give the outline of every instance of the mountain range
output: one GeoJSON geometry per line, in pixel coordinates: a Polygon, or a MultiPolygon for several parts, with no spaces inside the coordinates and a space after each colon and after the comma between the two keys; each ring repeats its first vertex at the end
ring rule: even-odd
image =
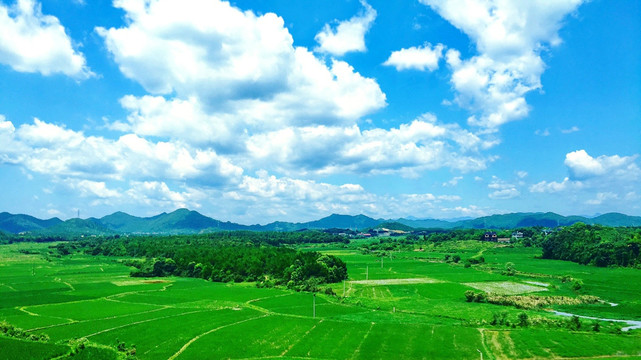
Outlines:
{"type": "Polygon", "coordinates": [[[615,213],[609,213],[590,218],[582,216],[563,216],[552,212],[542,213],[513,213],[452,221],[433,219],[402,218],[396,219],[376,219],[363,215],[343,215],[333,214],[318,220],[303,223],[275,222],[264,225],[245,225],[217,220],[187,209],[179,209],[170,213],[163,213],[150,217],[139,217],[119,212],[99,218],[91,218],[83,219],[75,218],[64,221],[54,218],[44,220],[22,214],[0,213],[0,231],[13,234],[26,233],[37,235],[99,235],[122,234],[188,234],[219,231],[246,230],[253,231],[296,231],[306,229],[342,229],[363,230],[380,227],[409,230],[410,229],[510,229],[522,227],[539,226],[547,227],[568,226],[577,222],[610,226],[641,226],[641,217],[615,213]]]}

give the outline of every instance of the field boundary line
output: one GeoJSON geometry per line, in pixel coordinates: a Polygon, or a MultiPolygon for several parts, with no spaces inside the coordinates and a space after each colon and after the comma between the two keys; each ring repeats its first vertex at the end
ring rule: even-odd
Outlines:
{"type": "Polygon", "coordinates": [[[2,286],[6,287],[15,292],[18,292],[18,290],[17,290],[11,286],[5,283],[1,283],[3,284],[0,284],[0,286],[2,286]]]}
{"type": "Polygon", "coordinates": [[[58,316],[43,315],[31,312],[25,309],[29,306],[23,306],[21,307],[16,307],[16,309],[27,314],[31,316],[48,318],[64,320],[70,322],[68,323],[72,323],[77,322],[77,320],[69,318],[57,317],[58,316]]]}
{"type": "Polygon", "coordinates": [[[297,293],[291,293],[287,292],[287,293],[275,295],[273,296],[269,296],[261,298],[251,299],[245,302],[246,304],[250,304],[250,303],[264,300],[269,299],[291,295],[295,294],[297,293]]]}
{"type": "Polygon", "coordinates": [[[149,313],[167,309],[172,308],[167,306],[168,307],[159,308],[146,311],[128,314],[118,315],[102,318],[92,319],[78,320],[74,320],[69,323],[57,324],[49,325],[41,327],[29,329],[26,331],[34,331],[49,328],[74,324],[84,323],[93,321],[97,321],[108,320],[127,317],[137,315],[149,313]]]}
{"type": "Polygon", "coordinates": [[[479,331],[481,336],[481,344],[484,351],[488,358],[492,360],[496,358],[494,356],[489,350],[489,349],[486,344],[484,330],[486,330],[482,328],[478,328],[479,331]]]}
{"type": "Polygon", "coordinates": [[[362,346],[368,337],[375,324],[375,322],[371,322],[371,324],[368,330],[364,336],[363,337],[357,348],[355,350],[351,358],[351,359],[355,359],[356,357],[360,352],[362,346]]]}
{"type": "Polygon", "coordinates": [[[87,338],[107,332],[126,327],[143,323],[174,317],[182,316],[191,314],[195,313],[211,311],[212,310],[197,310],[199,311],[195,311],[178,314],[170,315],[151,319],[147,319],[127,324],[120,325],[112,328],[106,329],[105,329],[88,335],[82,336],[87,338]]]}
{"type": "Polygon", "coordinates": [[[173,360],[177,357],[181,355],[191,344],[198,340],[202,337],[219,330],[228,327],[253,320],[270,316],[270,314],[266,314],[264,315],[255,317],[242,320],[237,322],[224,325],[218,327],[196,336],[183,345],[175,354],[171,356],[168,360],[173,360]]]}
{"type": "Polygon", "coordinates": [[[279,357],[283,357],[284,356],[295,346],[308,336],[311,331],[312,331],[325,320],[323,319],[322,319],[317,323],[315,324],[300,337],[296,342],[291,345],[282,353],[281,353],[279,357]]]}

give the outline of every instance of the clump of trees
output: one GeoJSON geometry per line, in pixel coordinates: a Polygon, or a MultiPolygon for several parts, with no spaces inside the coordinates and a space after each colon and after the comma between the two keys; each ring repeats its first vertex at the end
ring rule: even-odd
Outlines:
{"type": "Polygon", "coordinates": [[[567,260],[579,263],[600,266],[628,266],[641,267],[641,228],[623,227],[607,227],[599,225],[587,225],[580,222],[549,235],[541,244],[543,252],[542,257],[548,259],[554,259],[567,260]]]}
{"type": "MultiPolygon", "coordinates": [[[[246,281],[257,282],[259,287],[269,287],[277,285],[283,285],[293,289],[305,291],[318,291],[320,284],[339,282],[347,278],[346,264],[339,258],[314,252],[304,252],[281,246],[275,246],[259,241],[249,232],[240,232],[227,235],[213,234],[194,236],[177,236],[117,238],[111,239],[95,239],[76,243],[89,255],[128,256],[142,259],[127,259],[124,263],[135,268],[130,275],[134,277],[153,277],[176,276],[201,278],[216,282],[241,282],[246,281]]],[[[305,236],[303,233],[289,233],[294,235],[280,238],[297,241],[295,235],[305,236]]]]}
{"type": "Polygon", "coordinates": [[[0,321],[0,333],[6,336],[21,339],[32,341],[43,342],[49,342],[49,336],[45,334],[39,334],[31,333],[20,328],[16,327],[9,323],[5,321],[0,321]]]}

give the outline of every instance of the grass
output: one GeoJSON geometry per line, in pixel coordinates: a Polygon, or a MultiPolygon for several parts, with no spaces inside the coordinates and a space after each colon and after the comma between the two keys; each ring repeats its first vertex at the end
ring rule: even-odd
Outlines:
{"type": "Polygon", "coordinates": [[[361,254],[356,248],[322,248],[327,252],[340,257],[348,263],[349,281],[330,285],[339,297],[316,294],[316,318],[313,318],[312,295],[280,289],[259,289],[253,284],[219,284],[191,278],[133,279],[128,276],[130,270],[117,259],[76,254],[61,258],[46,257],[48,244],[13,244],[0,247],[0,319],[32,332],[48,334],[51,341],[44,343],[0,337],[0,359],[46,359],[67,356],[71,351],[69,340],[86,337],[89,345],[72,358],[77,359],[115,359],[118,355],[114,349],[119,341],[136,347],[136,357],[140,359],[262,358],[266,357],[340,359],[478,358],[480,350],[487,359],[606,357],[641,356],[641,330],[616,335],[617,324],[604,323],[600,334],[584,326],[581,332],[543,326],[513,327],[522,312],[531,318],[559,319],[548,312],[465,301],[464,293],[469,290],[516,296],[566,296],[593,295],[618,304],[549,305],[556,310],[604,318],[638,319],[641,315],[641,271],[632,269],[606,269],[535,258],[541,251],[531,248],[507,248],[472,241],[425,246],[425,252],[402,251],[384,259],[361,254]],[[481,254],[487,262],[469,267],[442,261],[447,254],[459,254],[463,260],[481,254]],[[489,321],[500,312],[511,324],[491,326],[489,321]],[[501,274],[507,262],[513,263],[517,272],[513,277],[501,274]],[[564,277],[582,280],[583,287],[576,292],[564,277]],[[25,254],[17,251],[26,248],[41,254],[25,254]]]}

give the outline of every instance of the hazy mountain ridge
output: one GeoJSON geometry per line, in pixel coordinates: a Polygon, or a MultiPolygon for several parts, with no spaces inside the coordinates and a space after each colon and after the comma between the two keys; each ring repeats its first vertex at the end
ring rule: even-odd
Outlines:
{"type": "Polygon", "coordinates": [[[76,218],[63,221],[57,218],[42,220],[28,215],[18,214],[0,213],[0,231],[16,234],[26,232],[42,235],[81,234],[89,235],[126,234],[184,234],[219,231],[243,230],[260,231],[295,231],[307,229],[330,229],[334,228],[358,230],[373,228],[388,223],[402,224],[404,229],[425,229],[430,228],[449,229],[480,228],[499,229],[509,229],[534,226],[554,227],[571,225],[577,222],[610,226],[641,226],[641,217],[615,213],[610,213],[591,218],[580,216],[563,216],[552,212],[542,213],[518,213],[494,215],[467,220],[451,221],[432,219],[412,220],[404,218],[394,220],[376,219],[363,215],[344,215],[334,214],[311,222],[295,223],[278,221],[264,225],[245,225],[217,220],[187,209],[179,209],[170,213],[163,213],[150,217],[138,217],[122,212],[116,212],[101,218],[80,219],[76,218]]]}
{"type": "Polygon", "coordinates": [[[49,228],[63,222],[62,220],[56,217],[44,220],[36,218],[32,216],[23,214],[11,214],[7,212],[2,212],[0,215],[0,230],[11,233],[19,233],[25,231],[30,231],[49,228]]]}

